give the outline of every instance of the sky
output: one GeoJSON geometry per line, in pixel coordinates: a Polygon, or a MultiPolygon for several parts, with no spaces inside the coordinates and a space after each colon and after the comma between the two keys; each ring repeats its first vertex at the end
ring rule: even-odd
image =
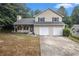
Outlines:
{"type": "Polygon", "coordinates": [[[56,10],[60,8],[60,6],[64,6],[66,10],[68,15],[70,16],[71,15],[74,8],[74,7],[78,5],[79,4],[69,3],[71,4],[67,3],[62,4],[64,3],[28,3],[25,5],[33,10],[37,10],[37,9],[41,10],[45,10],[49,8],[55,10],[56,10]]]}

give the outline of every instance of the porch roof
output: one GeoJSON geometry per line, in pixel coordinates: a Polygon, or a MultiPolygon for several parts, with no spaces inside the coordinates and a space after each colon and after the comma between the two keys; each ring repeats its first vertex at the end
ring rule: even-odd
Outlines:
{"type": "Polygon", "coordinates": [[[30,24],[34,24],[34,19],[36,18],[24,18],[20,20],[18,20],[13,24],[16,25],[21,25],[19,24],[23,25],[30,24]]]}

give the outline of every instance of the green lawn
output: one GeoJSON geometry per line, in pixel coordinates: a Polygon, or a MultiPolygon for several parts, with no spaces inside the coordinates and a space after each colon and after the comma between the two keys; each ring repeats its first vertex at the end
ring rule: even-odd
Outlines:
{"type": "Polygon", "coordinates": [[[36,37],[24,34],[18,34],[4,33],[0,33],[0,55],[4,55],[2,56],[6,55],[13,56],[19,55],[18,56],[22,55],[21,56],[27,55],[25,56],[29,55],[27,56],[31,55],[29,56],[34,55],[36,55],[34,56],[39,55],[40,55],[40,48],[39,37],[36,37]]]}
{"type": "Polygon", "coordinates": [[[79,43],[79,39],[72,36],[69,36],[70,39],[78,43],[79,43]]]}

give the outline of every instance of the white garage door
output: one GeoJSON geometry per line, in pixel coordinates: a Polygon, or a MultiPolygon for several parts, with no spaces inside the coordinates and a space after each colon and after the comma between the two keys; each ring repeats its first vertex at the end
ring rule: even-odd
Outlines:
{"type": "Polygon", "coordinates": [[[39,34],[42,35],[49,35],[49,31],[48,27],[40,27],[39,30],[39,34]]]}
{"type": "Polygon", "coordinates": [[[63,28],[61,27],[54,27],[53,30],[53,34],[54,36],[58,36],[63,34],[63,28]]]}

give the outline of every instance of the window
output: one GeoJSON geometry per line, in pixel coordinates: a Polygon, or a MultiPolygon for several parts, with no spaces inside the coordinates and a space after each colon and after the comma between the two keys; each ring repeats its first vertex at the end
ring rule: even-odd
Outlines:
{"type": "Polygon", "coordinates": [[[53,19],[52,17],[52,22],[56,22],[60,20],[59,19],[58,17],[56,18],[55,16],[53,19]]]}
{"type": "Polygon", "coordinates": [[[43,16],[42,18],[38,18],[38,22],[45,22],[45,18],[43,16]]]}

